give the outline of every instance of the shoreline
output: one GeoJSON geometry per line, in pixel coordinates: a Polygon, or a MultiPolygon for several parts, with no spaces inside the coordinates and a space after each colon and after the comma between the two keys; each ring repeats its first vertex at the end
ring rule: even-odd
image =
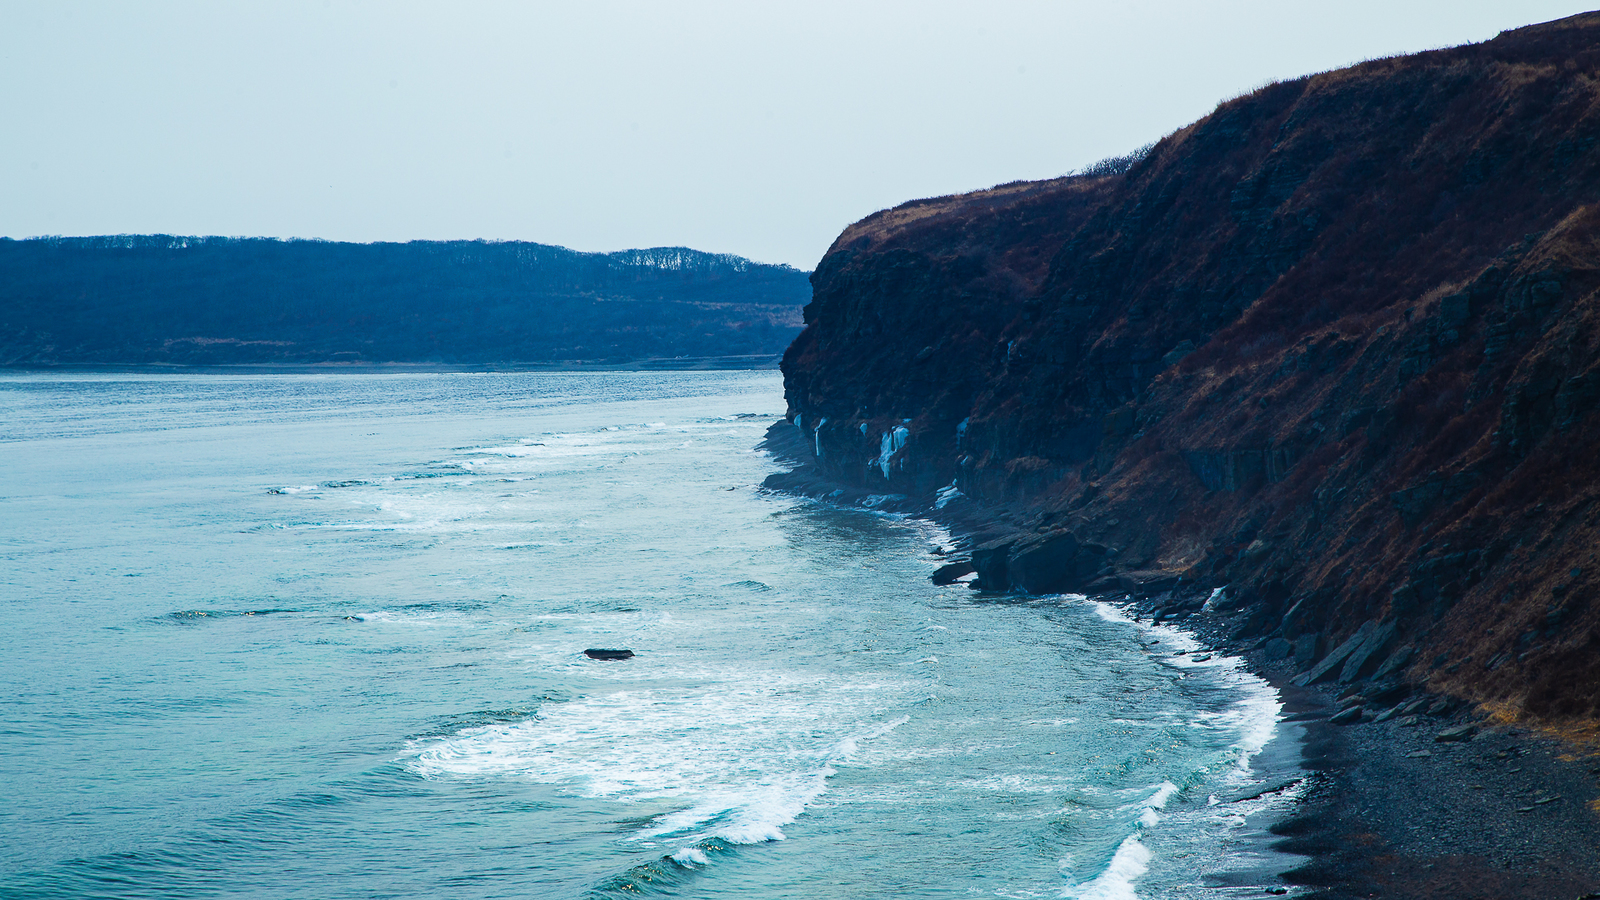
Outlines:
{"type": "MultiPolygon", "coordinates": [[[[1271,869],[1291,896],[1330,900],[1378,897],[1451,900],[1597,900],[1600,896],[1600,754],[1518,726],[1497,724],[1481,709],[1396,682],[1352,681],[1301,685],[1294,657],[1270,654],[1267,639],[1234,637],[1243,618],[1237,611],[1218,611],[1206,603],[1211,586],[1131,585],[1121,590],[1090,596],[1122,607],[1131,617],[1179,626],[1215,652],[1241,658],[1245,669],[1276,689],[1284,708],[1272,743],[1282,740],[1304,774],[1305,786],[1282,816],[1249,836],[1238,871],[1215,872],[1216,888],[1244,888],[1271,869]]],[[[789,423],[778,422],[761,445],[790,470],[767,478],[765,489],[929,520],[946,528],[956,545],[952,558],[992,539],[1023,533],[1011,509],[985,507],[959,495],[938,506],[899,495],[866,492],[815,476],[789,423]]]]}
{"type": "Polygon", "coordinates": [[[777,355],[690,357],[665,357],[623,361],[562,360],[539,362],[502,363],[448,363],[336,361],[305,363],[231,363],[213,364],[127,363],[0,364],[0,374],[207,374],[232,375],[293,374],[491,374],[541,372],[650,371],[733,371],[777,369],[781,358],[777,355]]]}

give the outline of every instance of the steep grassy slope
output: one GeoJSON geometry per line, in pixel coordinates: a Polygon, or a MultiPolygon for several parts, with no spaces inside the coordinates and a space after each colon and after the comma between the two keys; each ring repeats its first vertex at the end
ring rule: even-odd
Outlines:
{"type": "Polygon", "coordinates": [[[989,586],[1063,590],[1137,582],[1222,587],[1243,612],[1243,634],[1284,637],[1308,666],[1362,628],[1384,636],[1366,671],[1390,658],[1414,681],[1555,725],[1591,727],[1600,716],[1600,458],[1600,13],[1506,33],[1485,43],[1373,62],[1273,85],[1232,101],[1163,140],[1125,174],[1019,185],[897,208],[850,227],[818,267],[806,328],[784,359],[791,414],[829,477],[869,489],[925,496],[952,483],[968,496],[1015,513],[1035,537],[987,551],[989,586]]]}

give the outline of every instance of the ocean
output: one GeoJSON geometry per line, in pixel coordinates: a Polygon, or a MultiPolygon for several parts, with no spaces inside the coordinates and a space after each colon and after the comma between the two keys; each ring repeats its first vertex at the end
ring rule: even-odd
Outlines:
{"type": "Polygon", "coordinates": [[[0,895],[9,898],[683,898],[1256,897],[1290,862],[1265,850],[1263,829],[1292,802],[1295,788],[1239,800],[1285,781],[1296,752],[1273,688],[1182,632],[1077,596],[1001,597],[928,581],[952,538],[931,523],[761,491],[778,464],[756,446],[784,410],[780,375],[761,371],[199,375],[14,373],[0,376],[0,787],[0,895]],[[587,648],[632,649],[631,660],[590,660],[587,648]]]}

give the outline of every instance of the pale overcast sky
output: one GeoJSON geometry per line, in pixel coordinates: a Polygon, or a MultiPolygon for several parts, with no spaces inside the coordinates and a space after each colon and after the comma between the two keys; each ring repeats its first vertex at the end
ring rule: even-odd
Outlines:
{"type": "Polygon", "coordinates": [[[1261,84],[1381,56],[1492,38],[1498,31],[1583,11],[1582,4],[1552,0],[1347,0],[1337,3],[1284,0],[1061,2],[511,2],[93,2],[0,0],[0,235],[148,233],[296,236],[355,241],[472,238],[530,240],[592,250],[680,244],[810,269],[843,226],[878,209],[916,198],[1059,174],[1143,145],[1207,113],[1221,100],[1261,84]]]}

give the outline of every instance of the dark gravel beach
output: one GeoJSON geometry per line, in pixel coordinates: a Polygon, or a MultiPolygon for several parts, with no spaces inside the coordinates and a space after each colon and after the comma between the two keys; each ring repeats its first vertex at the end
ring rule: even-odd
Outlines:
{"type": "MultiPolygon", "coordinates": [[[[1292,816],[1272,826],[1277,850],[1309,857],[1308,862],[1282,877],[1318,900],[1354,898],[1452,898],[1456,900],[1570,900],[1600,896],[1600,748],[1578,747],[1523,728],[1496,725],[1479,709],[1426,694],[1409,694],[1383,702],[1365,701],[1366,694],[1382,694],[1370,683],[1295,686],[1289,682],[1296,673],[1288,660],[1268,661],[1260,651],[1244,652],[1245,658],[1283,694],[1286,718],[1303,726],[1303,766],[1316,774],[1292,816]],[[1359,718],[1338,713],[1360,708],[1359,718]]],[[[1198,614],[1184,624],[1226,647],[1221,618],[1198,614]]]]}

